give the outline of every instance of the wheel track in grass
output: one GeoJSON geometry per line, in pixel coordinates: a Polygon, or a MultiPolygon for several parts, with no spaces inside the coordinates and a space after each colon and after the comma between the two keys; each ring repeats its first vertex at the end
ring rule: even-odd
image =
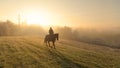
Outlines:
{"type": "MultiPolygon", "coordinates": [[[[29,60],[33,60],[32,59],[37,61],[33,61],[36,62],[36,63],[38,67],[43,67],[39,64],[42,62],[38,62],[38,57],[34,57],[36,56],[39,54],[35,51],[37,50],[33,50],[29,47],[27,46],[30,46],[26,44],[21,42],[22,41],[18,42],[20,41],[16,41],[13,43],[17,45],[10,44],[12,43],[6,42],[4,43],[1,48],[2,48],[3,53],[1,54],[5,54],[3,56],[5,57],[4,60],[5,58],[4,67],[9,66],[9,68],[14,68],[19,67],[23,68],[24,65],[22,63],[24,62],[21,61],[20,60],[24,60],[26,59],[22,59],[25,57],[21,58],[18,58],[22,56],[23,53],[23,55],[27,54],[27,58],[32,58],[29,60]],[[19,63],[15,64],[12,64],[14,63],[10,60],[19,60],[20,61],[19,63]],[[16,52],[17,55],[15,55],[16,52]],[[32,54],[34,53],[34,56],[32,54]],[[18,55],[21,54],[20,56],[18,55]],[[31,53],[32,51],[33,53],[31,53]],[[35,55],[36,53],[37,55],[35,55]],[[10,56],[11,55],[13,56],[10,56]]],[[[28,67],[32,64],[34,63],[29,64],[28,62],[28,67]]]]}
{"type": "Polygon", "coordinates": [[[94,68],[98,68],[96,67],[103,68],[108,68],[112,67],[119,68],[120,51],[116,49],[108,48],[103,46],[95,45],[90,45],[86,43],[78,42],[73,42],[69,40],[60,42],[58,42],[56,46],[57,49],[47,48],[43,43],[42,39],[40,39],[36,37],[1,37],[0,40],[0,67],[9,68],[74,68],[87,68],[85,67],[94,68]],[[70,45],[69,43],[70,41],[70,45]]]}
{"type": "MultiPolygon", "coordinates": [[[[33,48],[32,47],[34,46],[29,45],[25,42],[22,41],[17,43],[21,44],[20,48],[21,50],[22,51],[29,55],[31,57],[37,61],[34,61],[40,64],[43,64],[39,61],[38,60],[40,59],[38,58],[42,56],[38,55],[42,52],[39,51],[39,53],[37,49],[37,51],[33,48]]],[[[42,67],[42,66],[41,65],[41,67],[42,67]]]]}

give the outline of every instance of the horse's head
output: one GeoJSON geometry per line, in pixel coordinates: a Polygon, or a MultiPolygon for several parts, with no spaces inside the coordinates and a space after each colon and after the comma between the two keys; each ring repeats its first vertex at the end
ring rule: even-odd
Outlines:
{"type": "Polygon", "coordinates": [[[59,34],[57,33],[55,34],[54,34],[56,39],[59,40],[59,34]]]}

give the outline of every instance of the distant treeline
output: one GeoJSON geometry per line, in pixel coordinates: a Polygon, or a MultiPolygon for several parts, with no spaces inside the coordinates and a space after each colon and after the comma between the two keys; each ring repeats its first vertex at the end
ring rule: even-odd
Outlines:
{"type": "Polygon", "coordinates": [[[40,35],[40,36],[44,35],[45,32],[43,28],[39,26],[33,25],[28,25],[30,26],[22,24],[21,25],[15,24],[12,22],[8,20],[5,22],[0,22],[0,36],[20,36],[33,35],[40,35]]]}
{"type": "Polygon", "coordinates": [[[114,29],[112,28],[107,28],[110,30],[102,29],[94,29],[90,28],[92,29],[88,28],[90,29],[86,28],[83,28],[73,29],[70,27],[64,26],[66,27],[60,27],[56,28],[56,32],[57,30],[58,32],[59,33],[61,38],[74,40],[77,41],[83,42],[91,44],[95,44],[100,45],[112,47],[116,48],[120,48],[120,41],[119,43],[120,37],[120,31],[117,29],[112,30],[114,29]]]}
{"type": "Polygon", "coordinates": [[[15,34],[17,30],[17,26],[10,21],[8,20],[5,22],[0,22],[0,36],[4,36],[15,35],[15,34]]]}
{"type": "MultiPolygon", "coordinates": [[[[98,28],[100,29],[94,28],[96,29],[80,28],[74,29],[70,27],[66,26],[62,27],[59,27],[53,28],[55,32],[55,33],[59,33],[60,34],[60,38],[72,40],[79,41],[92,44],[97,44],[105,46],[107,46],[111,47],[120,48],[120,34],[119,27],[117,27],[117,29],[110,28],[104,29],[98,28]]],[[[49,29],[46,30],[40,26],[32,25],[21,25],[23,24],[19,25],[15,24],[14,23],[10,21],[5,21],[7,22],[0,22],[0,36],[20,36],[37,35],[44,38],[47,33],[48,35],[48,31],[49,29]]]]}

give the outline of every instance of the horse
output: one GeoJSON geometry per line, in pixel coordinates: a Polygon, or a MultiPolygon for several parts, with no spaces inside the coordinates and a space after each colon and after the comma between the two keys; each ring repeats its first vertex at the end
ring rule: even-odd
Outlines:
{"type": "Polygon", "coordinates": [[[53,46],[50,46],[50,42],[54,43],[53,44],[54,50],[55,48],[55,41],[58,40],[59,40],[59,34],[58,33],[54,34],[50,35],[51,34],[46,35],[44,39],[44,43],[46,43],[47,48],[49,44],[49,47],[51,47],[53,46]],[[47,44],[48,44],[48,45],[47,46],[47,44]]]}

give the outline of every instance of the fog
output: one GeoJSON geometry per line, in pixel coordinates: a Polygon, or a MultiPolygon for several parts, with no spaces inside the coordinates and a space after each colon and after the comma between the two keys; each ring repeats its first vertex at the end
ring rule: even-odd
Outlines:
{"type": "MultiPolygon", "coordinates": [[[[59,33],[59,35],[60,39],[75,40],[73,41],[83,42],[91,44],[96,44],[106,46],[117,48],[120,48],[120,41],[119,43],[120,37],[120,26],[112,26],[114,25],[106,27],[102,26],[91,26],[87,27],[83,26],[78,27],[62,26],[54,26],[52,27],[55,33],[59,33]]],[[[33,25],[29,25],[21,24],[19,25],[15,24],[12,22],[8,20],[9,21],[4,22],[0,22],[0,34],[1,38],[3,36],[38,36],[42,38],[46,37],[44,36],[48,34],[49,27],[50,27],[52,26],[43,27],[45,26],[33,25]]]]}

